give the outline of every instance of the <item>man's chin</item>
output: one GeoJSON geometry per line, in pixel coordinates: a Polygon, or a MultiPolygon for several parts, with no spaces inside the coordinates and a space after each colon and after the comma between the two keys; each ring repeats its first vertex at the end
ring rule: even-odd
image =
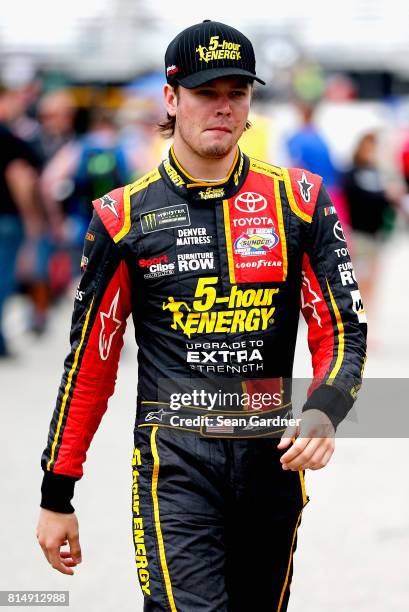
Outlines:
{"type": "Polygon", "coordinates": [[[202,149],[202,153],[204,157],[211,158],[215,158],[215,159],[224,157],[230,153],[237,143],[230,140],[227,142],[215,142],[207,143],[203,144],[202,149]]]}

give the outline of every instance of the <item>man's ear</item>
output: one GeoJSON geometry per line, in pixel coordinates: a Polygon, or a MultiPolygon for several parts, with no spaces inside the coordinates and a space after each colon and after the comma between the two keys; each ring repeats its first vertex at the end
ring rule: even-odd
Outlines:
{"type": "Polygon", "coordinates": [[[167,112],[170,117],[176,117],[177,101],[178,103],[177,96],[177,92],[170,84],[164,84],[164,97],[165,107],[167,112]]]}

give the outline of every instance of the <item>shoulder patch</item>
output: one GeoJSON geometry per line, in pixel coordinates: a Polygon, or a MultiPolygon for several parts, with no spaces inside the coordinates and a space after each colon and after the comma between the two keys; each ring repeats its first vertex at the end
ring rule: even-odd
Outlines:
{"type": "Polygon", "coordinates": [[[250,165],[249,169],[254,172],[268,176],[276,178],[282,178],[282,173],[281,168],[274,166],[256,159],[250,157],[250,165]]]}
{"type": "Polygon", "coordinates": [[[143,189],[153,182],[154,182],[162,178],[158,168],[156,168],[151,171],[138,179],[133,183],[129,186],[130,190],[130,195],[132,195],[143,189]]]}
{"type": "Polygon", "coordinates": [[[120,239],[127,234],[130,228],[130,208],[129,185],[118,188],[93,201],[93,206],[108,232],[115,242],[119,242],[120,239]]]}
{"type": "Polygon", "coordinates": [[[306,222],[311,223],[318,195],[322,182],[322,177],[303,169],[296,168],[284,169],[283,167],[282,171],[287,195],[291,209],[295,214],[306,222]]]}

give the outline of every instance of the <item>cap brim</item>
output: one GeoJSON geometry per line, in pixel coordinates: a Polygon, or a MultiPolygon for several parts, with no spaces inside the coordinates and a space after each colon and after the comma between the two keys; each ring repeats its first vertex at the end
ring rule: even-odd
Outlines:
{"type": "Polygon", "coordinates": [[[239,76],[246,77],[253,81],[255,80],[264,86],[266,83],[254,74],[246,70],[232,67],[226,67],[224,68],[217,68],[206,70],[184,77],[175,79],[181,86],[189,89],[197,87],[218,78],[230,76],[239,76]]]}

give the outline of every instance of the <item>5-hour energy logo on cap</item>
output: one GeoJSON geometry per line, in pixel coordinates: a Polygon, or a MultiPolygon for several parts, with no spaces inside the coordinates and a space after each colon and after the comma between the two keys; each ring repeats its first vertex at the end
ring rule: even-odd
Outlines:
{"type": "Polygon", "coordinates": [[[196,48],[196,51],[199,55],[199,60],[207,62],[211,61],[224,59],[237,61],[241,59],[241,54],[240,52],[241,44],[236,43],[224,40],[220,41],[220,36],[212,36],[209,41],[208,48],[200,45],[196,48]]]}

